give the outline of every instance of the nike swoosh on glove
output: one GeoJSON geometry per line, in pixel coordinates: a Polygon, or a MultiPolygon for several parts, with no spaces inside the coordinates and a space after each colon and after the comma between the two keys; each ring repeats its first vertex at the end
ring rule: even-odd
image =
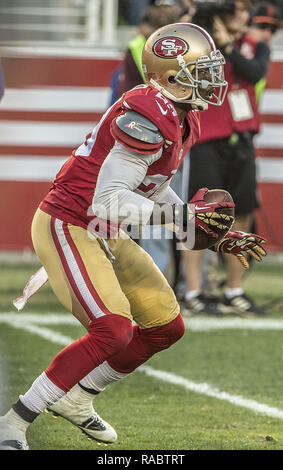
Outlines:
{"type": "Polygon", "coordinates": [[[265,249],[261,245],[266,243],[266,239],[255,234],[238,231],[229,231],[220,242],[210,248],[213,251],[229,254],[235,255],[241,263],[244,268],[247,269],[249,268],[249,264],[244,254],[248,254],[257,261],[261,262],[263,257],[267,254],[265,249]]]}
{"type": "Polygon", "coordinates": [[[217,210],[225,208],[234,208],[235,204],[232,202],[206,202],[204,199],[205,194],[208,192],[208,188],[200,188],[193,197],[187,204],[188,215],[188,219],[190,222],[194,222],[196,227],[203,230],[215,239],[219,239],[219,234],[212,229],[226,230],[230,230],[229,229],[234,221],[234,218],[231,216],[217,212],[217,210]]]}

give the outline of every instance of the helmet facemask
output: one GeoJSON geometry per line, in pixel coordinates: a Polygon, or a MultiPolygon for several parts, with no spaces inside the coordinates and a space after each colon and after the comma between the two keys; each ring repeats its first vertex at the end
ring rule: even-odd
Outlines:
{"type": "Polygon", "coordinates": [[[204,56],[198,57],[194,62],[186,62],[182,55],[176,56],[180,69],[175,76],[170,77],[171,81],[175,82],[175,91],[173,86],[170,92],[166,89],[155,80],[151,79],[150,81],[154,87],[158,88],[165,96],[175,102],[186,103],[194,105],[198,108],[204,110],[208,108],[208,104],[219,106],[223,103],[227,92],[228,84],[224,77],[224,69],[225,59],[219,50],[215,50],[210,52],[210,56],[204,56]]]}

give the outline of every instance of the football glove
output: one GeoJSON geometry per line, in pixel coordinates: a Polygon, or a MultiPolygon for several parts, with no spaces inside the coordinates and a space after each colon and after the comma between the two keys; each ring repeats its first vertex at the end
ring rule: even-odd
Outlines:
{"type": "Polygon", "coordinates": [[[224,238],[215,245],[209,249],[213,251],[229,254],[236,256],[241,263],[244,268],[247,269],[249,268],[249,264],[245,256],[245,253],[249,255],[257,261],[261,262],[263,257],[267,254],[265,249],[261,245],[267,242],[265,239],[255,234],[251,233],[247,233],[239,231],[229,231],[224,237],[224,238]]]}
{"type": "Polygon", "coordinates": [[[213,230],[217,229],[222,230],[229,230],[230,224],[234,222],[234,217],[224,214],[218,213],[217,210],[223,208],[232,208],[236,205],[232,202],[211,202],[209,203],[204,200],[204,196],[207,192],[209,188],[200,188],[193,197],[187,204],[188,217],[188,221],[195,223],[195,227],[203,230],[215,239],[219,239],[219,234],[213,230]]]}

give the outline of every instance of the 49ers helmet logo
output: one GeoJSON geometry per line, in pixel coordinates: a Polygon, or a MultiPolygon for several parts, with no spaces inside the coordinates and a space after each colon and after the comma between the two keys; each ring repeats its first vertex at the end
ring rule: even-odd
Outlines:
{"type": "Polygon", "coordinates": [[[156,56],[163,58],[175,58],[179,55],[185,54],[189,49],[189,47],[185,40],[177,37],[167,37],[158,40],[154,43],[153,47],[153,51],[156,56]]]}

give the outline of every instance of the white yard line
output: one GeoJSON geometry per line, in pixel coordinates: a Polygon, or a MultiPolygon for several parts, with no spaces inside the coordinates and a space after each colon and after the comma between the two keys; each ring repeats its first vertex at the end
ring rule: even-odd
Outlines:
{"type": "Polygon", "coordinates": [[[15,313],[5,312],[0,314],[0,323],[5,322],[11,323],[18,322],[23,325],[26,323],[34,323],[39,325],[43,324],[48,325],[55,325],[64,324],[75,325],[79,325],[78,321],[75,317],[70,314],[63,313],[53,314],[49,313],[45,314],[27,313],[28,314],[22,313],[15,313]]]}
{"type": "Polygon", "coordinates": [[[196,332],[219,330],[263,330],[283,330],[283,319],[268,319],[252,318],[252,319],[236,317],[222,318],[224,317],[216,318],[210,318],[184,317],[184,322],[186,327],[189,331],[196,332]]]}
{"type": "MultiPolygon", "coordinates": [[[[283,410],[263,404],[254,400],[244,398],[240,395],[233,395],[218,389],[206,383],[197,383],[180,376],[168,372],[155,369],[149,366],[142,365],[136,370],[148,376],[161,380],[174,385],[181,386],[189,391],[221,400],[226,401],[237,406],[246,408],[256,413],[283,420],[283,410]]],[[[2,313],[0,316],[0,323],[6,323],[12,327],[21,329],[35,334],[54,343],[66,346],[75,340],[66,336],[42,326],[44,324],[51,325],[66,324],[79,326],[77,320],[68,314],[44,314],[24,314],[2,313]]],[[[209,331],[219,329],[245,329],[265,329],[283,329],[283,322],[279,320],[262,320],[222,319],[185,319],[186,325],[193,331],[209,331]]]]}
{"type": "Polygon", "coordinates": [[[232,395],[213,387],[206,383],[195,383],[183,377],[164,371],[154,369],[149,366],[140,366],[139,371],[143,372],[147,375],[166,382],[172,384],[181,386],[190,391],[229,402],[234,405],[250,409],[256,413],[260,413],[275,418],[283,420],[283,410],[278,409],[250,399],[245,398],[240,395],[232,395]]]}
{"type": "Polygon", "coordinates": [[[23,323],[18,320],[16,321],[5,321],[5,323],[9,324],[11,327],[24,330],[37,335],[52,342],[60,345],[65,346],[69,344],[74,341],[74,339],[66,336],[47,328],[41,326],[37,326],[32,323],[23,323]]]}
{"type": "MultiPolygon", "coordinates": [[[[187,329],[192,332],[198,332],[228,329],[237,330],[283,330],[283,319],[260,319],[258,318],[248,319],[237,317],[230,317],[210,318],[206,317],[202,318],[192,317],[184,317],[184,322],[187,329]]],[[[29,323],[40,325],[51,325],[60,324],[79,325],[78,321],[71,315],[67,313],[50,314],[22,313],[16,313],[4,312],[0,314],[0,322],[20,322],[20,324],[29,323]]]]}

